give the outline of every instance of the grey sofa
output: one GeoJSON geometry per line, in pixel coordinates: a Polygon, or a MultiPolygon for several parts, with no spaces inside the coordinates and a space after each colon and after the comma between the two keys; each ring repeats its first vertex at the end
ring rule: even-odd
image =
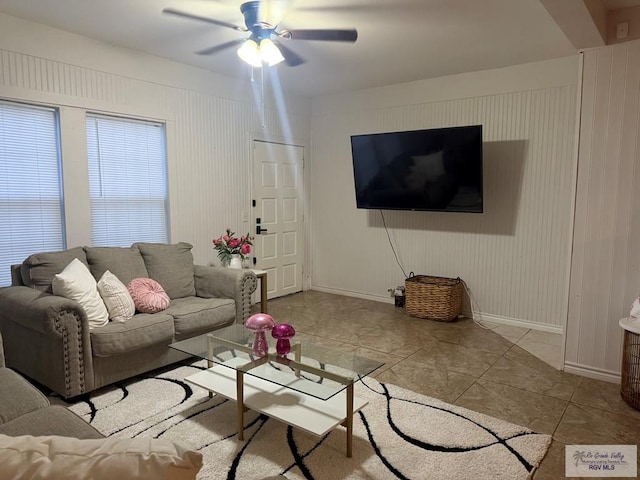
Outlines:
{"type": "Polygon", "coordinates": [[[0,334],[0,479],[83,480],[110,480],[114,478],[134,478],[142,480],[173,479],[194,480],[202,465],[202,454],[182,447],[167,439],[137,437],[133,439],[114,437],[105,437],[91,425],[70,410],[60,405],[51,405],[46,397],[23,377],[5,366],[2,337],[0,334]]]}
{"type": "Polygon", "coordinates": [[[4,337],[4,346],[7,365],[66,398],[73,397],[112,383],[188,358],[186,354],[167,347],[170,343],[204,333],[236,322],[241,323],[250,315],[251,297],[257,286],[256,276],[249,270],[194,265],[190,244],[182,242],[175,244],[136,243],[129,248],[109,247],[78,247],[59,252],[33,254],[21,264],[12,268],[12,286],[0,290],[0,332],[4,337]],[[136,313],[132,319],[124,323],[109,322],[106,326],[89,329],[87,315],[77,302],[52,294],[51,282],[75,257],[86,264],[97,280],[107,269],[126,285],[134,278],[149,277],[160,283],[172,301],[167,309],[157,313],[136,313]]]}
{"type": "Polygon", "coordinates": [[[93,439],[102,438],[103,435],[78,416],[63,406],[51,406],[47,398],[37,389],[13,370],[6,368],[3,353],[2,337],[0,335],[0,434],[12,436],[27,435],[39,436],[56,435],[85,439],[93,439]]]}

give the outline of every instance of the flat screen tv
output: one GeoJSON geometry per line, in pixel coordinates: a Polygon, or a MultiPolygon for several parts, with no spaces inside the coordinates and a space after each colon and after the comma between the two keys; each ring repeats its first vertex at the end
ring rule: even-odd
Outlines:
{"type": "Polygon", "coordinates": [[[483,213],[482,125],[467,126],[351,136],[351,141],[357,208],[374,209],[440,211],[483,213]]]}

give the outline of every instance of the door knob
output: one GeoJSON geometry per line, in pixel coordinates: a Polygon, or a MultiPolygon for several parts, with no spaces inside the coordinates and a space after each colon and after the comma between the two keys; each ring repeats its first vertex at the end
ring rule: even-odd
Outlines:
{"type": "Polygon", "coordinates": [[[265,232],[267,232],[267,229],[262,229],[260,225],[257,225],[256,228],[256,234],[259,235],[265,232]]]}

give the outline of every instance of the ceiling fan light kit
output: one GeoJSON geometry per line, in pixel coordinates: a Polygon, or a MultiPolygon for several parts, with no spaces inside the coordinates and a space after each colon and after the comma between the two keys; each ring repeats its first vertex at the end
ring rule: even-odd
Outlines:
{"type": "Polygon", "coordinates": [[[260,50],[263,63],[265,63],[271,66],[275,65],[284,61],[284,57],[276,45],[269,39],[263,39],[260,43],[260,50]]]}
{"type": "Polygon", "coordinates": [[[272,66],[285,61],[288,66],[296,66],[306,62],[303,58],[281,43],[279,39],[285,40],[332,41],[354,43],[358,37],[356,29],[317,29],[285,30],[277,31],[277,26],[258,19],[262,1],[250,1],[242,4],[240,8],[246,27],[241,27],[227,22],[204,17],[170,8],[165,8],[162,13],[208,23],[242,32],[250,32],[250,37],[245,40],[234,40],[198,51],[197,54],[210,55],[242,43],[236,52],[241,59],[253,67],[272,66]]]}
{"type": "Polygon", "coordinates": [[[244,61],[248,64],[254,67],[262,67],[262,60],[258,45],[253,39],[247,39],[241,46],[237,51],[238,56],[244,61]]]}
{"type": "Polygon", "coordinates": [[[261,40],[259,46],[256,41],[250,38],[251,39],[246,40],[237,51],[238,56],[245,62],[253,67],[261,67],[264,65],[273,66],[285,60],[283,55],[274,43],[270,39],[266,38],[261,40]]]}

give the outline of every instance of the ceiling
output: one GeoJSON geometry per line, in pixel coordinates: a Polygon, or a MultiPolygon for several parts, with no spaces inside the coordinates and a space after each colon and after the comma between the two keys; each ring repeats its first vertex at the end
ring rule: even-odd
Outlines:
{"type": "MultiPolygon", "coordinates": [[[[359,37],[356,44],[297,40],[281,40],[308,62],[292,68],[282,64],[275,67],[284,90],[310,97],[393,84],[458,73],[481,70],[572,55],[578,51],[542,4],[553,0],[270,0],[272,7],[286,7],[280,28],[357,28],[359,37]]],[[[249,79],[251,69],[237,57],[234,47],[210,56],[196,55],[195,51],[243,37],[246,33],[202,22],[164,15],[160,12],[167,7],[244,26],[238,0],[0,0],[0,12],[55,27],[116,45],[145,52],[236,78],[249,79]]],[[[600,0],[605,8],[622,8],[639,5],[640,0],[600,0]]]]}

